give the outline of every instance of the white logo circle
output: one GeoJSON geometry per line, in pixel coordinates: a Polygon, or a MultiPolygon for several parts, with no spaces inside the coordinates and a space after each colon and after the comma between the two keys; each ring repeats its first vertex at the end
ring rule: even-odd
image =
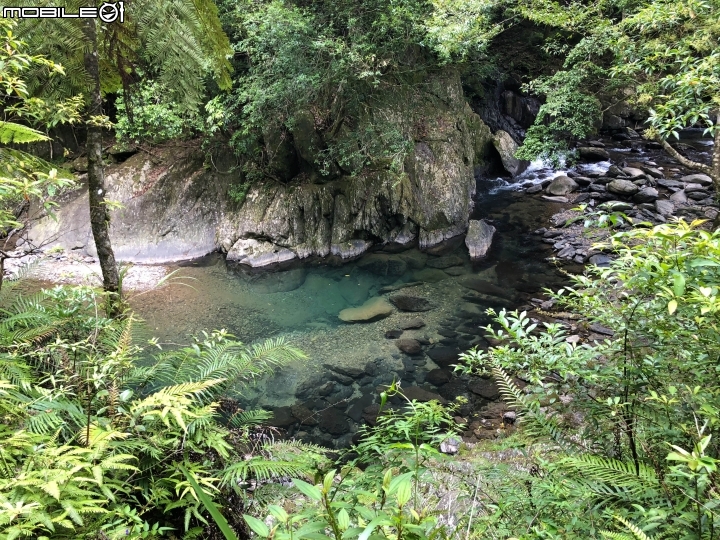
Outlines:
{"type": "Polygon", "coordinates": [[[110,23],[114,22],[119,18],[120,14],[120,9],[116,3],[106,3],[108,2],[102,4],[98,11],[99,17],[102,21],[106,23],[110,23]]]}

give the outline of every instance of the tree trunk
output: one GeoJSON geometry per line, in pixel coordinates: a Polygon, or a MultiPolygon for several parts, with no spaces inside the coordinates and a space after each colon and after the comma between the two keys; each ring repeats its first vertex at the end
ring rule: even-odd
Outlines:
{"type": "Polygon", "coordinates": [[[97,40],[96,19],[88,18],[83,21],[83,30],[89,42],[89,49],[84,56],[84,66],[92,81],[90,92],[90,102],[88,114],[90,120],[87,125],[87,140],[86,147],[88,162],[88,184],[90,219],[91,227],[102,272],[104,289],[108,295],[107,308],[108,316],[114,317],[119,314],[121,297],[120,280],[117,266],[109,235],[109,215],[105,199],[105,186],[104,167],[102,159],[102,129],[91,117],[102,115],[102,98],[100,88],[100,75],[97,40]]]}
{"type": "Polygon", "coordinates": [[[711,165],[711,171],[710,175],[713,179],[714,184],[716,191],[716,196],[720,196],[720,110],[718,110],[716,118],[716,130],[714,136],[714,143],[712,160],[711,165]]]}

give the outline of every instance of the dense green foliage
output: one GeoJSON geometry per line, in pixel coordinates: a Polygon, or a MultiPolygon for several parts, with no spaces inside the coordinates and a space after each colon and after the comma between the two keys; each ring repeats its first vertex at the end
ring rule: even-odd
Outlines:
{"type": "Polygon", "coordinates": [[[546,324],[542,331],[523,314],[499,313],[494,337],[507,343],[489,351],[468,354],[469,370],[494,370],[509,400],[521,413],[525,435],[540,444],[540,474],[529,489],[532,499],[516,510],[539,515],[531,530],[541,538],[604,537],[603,529],[613,529],[613,521],[633,523],[654,538],[712,538],[718,534],[717,506],[718,418],[720,403],[717,374],[720,341],[718,337],[718,270],[720,266],[720,236],[682,223],[614,235],[612,244],[619,257],[609,268],[597,268],[588,276],[573,277],[574,285],[554,295],[561,305],[587,316],[589,322],[614,330],[614,336],[601,342],[577,345],[567,341],[568,333],[562,324],[546,324]],[[518,390],[505,373],[517,375],[531,383],[524,391],[518,390]]]}
{"type": "Polygon", "coordinates": [[[204,335],[189,347],[171,351],[157,350],[150,361],[137,362],[144,351],[132,337],[136,322],[131,317],[117,322],[98,315],[101,300],[94,289],[79,287],[56,287],[32,296],[4,297],[5,306],[0,321],[0,518],[0,538],[11,539],[23,536],[62,538],[96,538],[100,531],[110,538],[151,538],[166,531],[189,539],[200,532],[205,521],[200,500],[179,467],[183,467],[211,498],[241,490],[247,479],[264,480],[280,475],[305,473],[321,456],[308,447],[252,442],[249,436],[253,427],[269,417],[264,411],[222,410],[218,399],[268,373],[273,367],[302,357],[301,353],[278,339],[247,347],[222,331],[204,335]]]}
{"type": "Polygon", "coordinates": [[[137,85],[133,93],[127,96],[119,96],[116,102],[118,120],[115,126],[115,132],[119,141],[124,142],[139,143],[146,142],[158,144],[173,139],[178,140],[190,135],[194,130],[201,127],[197,114],[193,110],[189,110],[183,104],[172,99],[172,93],[158,82],[144,82],[137,85]],[[130,107],[126,102],[127,98],[130,102],[130,107]]]}

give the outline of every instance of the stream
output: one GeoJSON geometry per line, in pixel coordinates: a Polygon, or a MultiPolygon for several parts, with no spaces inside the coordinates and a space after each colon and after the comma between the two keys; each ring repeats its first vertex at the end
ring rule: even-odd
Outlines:
{"type": "MultiPolygon", "coordinates": [[[[557,289],[568,281],[564,274],[545,260],[552,255],[552,247],[531,232],[547,225],[550,217],[568,206],[525,194],[523,189],[565,173],[534,163],[511,184],[507,179],[479,179],[472,219],[486,219],[497,228],[491,251],[484,260],[472,262],[462,235],[426,252],[394,246],[379,247],[353,261],[342,264],[326,259],[296,263],[278,270],[254,270],[228,263],[218,254],[176,265],[178,279],[173,285],[135,297],[131,303],[150,335],[156,336],[166,348],[186,344],[202,330],[225,328],[246,344],[269,337],[282,337],[308,355],[307,360],[284,366],[252,387],[240,389],[235,397],[243,408],[266,408],[275,412],[272,424],[290,436],[336,448],[347,446],[361,424],[375,422],[379,390],[397,378],[408,397],[420,400],[438,399],[446,403],[462,395],[467,400],[456,413],[467,418],[497,402],[500,394],[492,381],[455,376],[452,371],[459,353],[473,347],[488,347],[481,328],[490,321],[484,310],[525,306],[546,287],[557,289]],[[337,317],[341,310],[362,305],[369,298],[380,296],[392,299],[400,295],[407,297],[402,307],[384,319],[347,325],[337,317]]],[[[660,152],[617,140],[610,153],[612,160],[658,161],[660,152]]],[[[572,172],[596,176],[608,169],[610,161],[576,166],[572,172]]],[[[688,138],[699,151],[707,151],[707,141],[691,132],[688,138]]],[[[570,263],[563,270],[580,272],[584,266],[570,263]]],[[[486,423],[490,432],[497,424],[486,423]]]]}

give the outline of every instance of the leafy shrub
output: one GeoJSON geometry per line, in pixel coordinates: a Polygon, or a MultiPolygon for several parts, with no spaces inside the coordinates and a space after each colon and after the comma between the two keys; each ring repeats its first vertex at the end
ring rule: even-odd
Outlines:
{"type": "Polygon", "coordinates": [[[251,427],[269,416],[265,413],[248,411],[233,412],[226,423],[220,422],[221,405],[218,399],[237,386],[241,388],[286,361],[303,358],[302,354],[279,338],[252,346],[242,344],[223,331],[204,334],[189,347],[173,351],[158,351],[149,362],[137,363],[145,351],[133,338],[134,318],[118,321],[99,317],[98,294],[89,287],[57,287],[29,297],[20,295],[6,307],[0,320],[0,532],[0,539],[27,536],[39,538],[150,538],[174,529],[197,535],[206,522],[200,499],[184,469],[211,499],[235,491],[242,494],[246,480],[268,480],[280,475],[302,475],[312,468],[316,448],[307,457],[298,455],[307,448],[298,447],[295,453],[266,442],[250,440],[251,427]]]}
{"type": "Polygon", "coordinates": [[[717,474],[720,393],[717,382],[717,360],[720,356],[718,284],[720,280],[720,232],[710,233],[699,228],[700,222],[674,224],[616,234],[610,242],[618,258],[607,268],[593,268],[589,275],[572,277],[574,285],[553,295],[560,305],[585,315],[590,323],[604,327],[603,332],[614,336],[597,343],[574,344],[562,323],[543,323],[543,331],[523,313],[492,313],[500,328],[487,330],[505,343],[488,351],[473,351],[465,356],[468,372],[493,370],[508,402],[517,409],[527,437],[543,445],[535,477],[527,476],[528,492],[534,503],[531,511],[539,517],[523,537],[556,538],[641,538],[645,535],[660,538],[710,538],[718,534],[717,506],[720,502],[717,474]],[[522,392],[514,385],[509,375],[516,375],[532,383],[522,392]],[[602,531],[619,525],[633,535],[602,531]]]}
{"type": "Polygon", "coordinates": [[[142,82],[132,93],[129,106],[122,94],[117,97],[116,105],[118,118],[115,127],[117,137],[120,142],[137,144],[145,142],[156,144],[173,139],[180,139],[188,136],[201,127],[197,114],[189,110],[182,104],[169,99],[171,93],[156,82],[142,82]]]}

